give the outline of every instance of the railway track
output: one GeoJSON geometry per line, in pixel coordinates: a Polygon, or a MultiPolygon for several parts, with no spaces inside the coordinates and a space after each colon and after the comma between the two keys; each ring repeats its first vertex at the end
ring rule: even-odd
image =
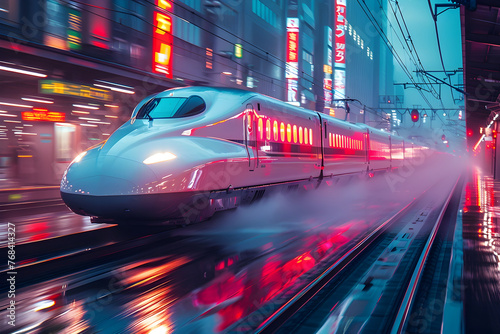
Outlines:
{"type": "Polygon", "coordinates": [[[6,203],[0,204],[0,215],[3,219],[7,219],[16,217],[25,214],[28,210],[30,214],[39,214],[51,212],[55,211],[68,210],[62,199],[58,198],[53,199],[34,200],[16,203],[6,203]]]}
{"type": "MultiPolygon", "coordinates": [[[[311,279],[309,284],[296,293],[284,303],[265,315],[265,320],[253,314],[231,328],[230,332],[283,333],[325,333],[346,332],[387,333],[422,332],[422,322],[416,324],[415,319],[420,319],[426,311],[426,303],[431,302],[446,289],[447,265],[450,253],[445,251],[451,247],[449,237],[454,226],[458,202],[462,188],[462,180],[458,179],[453,184],[445,199],[438,199],[433,193],[433,189],[443,188],[443,180],[385,222],[318,275],[311,279]],[[442,270],[438,273],[441,278],[438,282],[432,279],[435,270],[442,270]]],[[[442,320],[442,310],[433,310],[441,315],[437,316],[425,323],[425,330],[440,328],[442,320]]]]}
{"type": "MultiPolygon", "coordinates": [[[[97,229],[21,244],[15,246],[16,254],[16,270],[19,274],[17,284],[19,288],[71,273],[107,263],[114,260],[127,257],[147,248],[167,242],[175,242],[181,240],[185,237],[179,236],[174,237],[170,234],[173,227],[153,228],[144,228],[140,230],[109,225],[97,229]]],[[[8,269],[6,265],[1,265],[0,274],[7,275],[8,269]]],[[[0,250],[6,253],[8,246],[3,246],[0,250]]],[[[7,283],[1,282],[2,286],[7,283]]]]}

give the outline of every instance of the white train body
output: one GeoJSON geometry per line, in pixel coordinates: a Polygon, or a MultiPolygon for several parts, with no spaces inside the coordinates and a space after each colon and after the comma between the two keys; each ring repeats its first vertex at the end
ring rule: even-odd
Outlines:
{"type": "Polygon", "coordinates": [[[320,113],[292,106],[278,100],[252,92],[222,88],[188,87],[168,90],[147,98],[136,107],[130,120],[114,132],[106,142],[90,149],[78,157],[67,169],[61,182],[61,195],[66,204],[76,213],[94,217],[94,221],[149,222],[176,222],[199,221],[212,215],[215,211],[232,208],[260,197],[269,189],[315,184],[328,177],[399,168],[413,156],[417,146],[396,136],[362,125],[347,123],[320,113]]]}

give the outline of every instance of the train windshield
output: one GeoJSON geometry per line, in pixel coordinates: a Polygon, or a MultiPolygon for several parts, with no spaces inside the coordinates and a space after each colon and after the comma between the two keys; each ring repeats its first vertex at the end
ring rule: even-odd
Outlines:
{"type": "Polygon", "coordinates": [[[196,115],[204,111],[206,107],[204,100],[198,96],[192,96],[188,98],[172,97],[154,98],[143,105],[137,114],[137,119],[151,118],[151,119],[174,118],[186,117],[196,115]]]}

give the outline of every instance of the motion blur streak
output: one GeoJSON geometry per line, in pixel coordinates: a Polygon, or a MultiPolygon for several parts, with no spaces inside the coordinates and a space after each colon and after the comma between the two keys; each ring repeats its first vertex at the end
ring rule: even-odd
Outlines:
{"type": "Polygon", "coordinates": [[[125,267],[120,270],[123,277],[123,282],[127,287],[127,289],[138,288],[142,290],[133,300],[125,305],[122,315],[125,317],[130,317],[134,319],[128,328],[128,332],[135,333],[170,333],[171,325],[169,307],[177,300],[172,297],[171,288],[164,280],[167,275],[174,270],[190,261],[188,258],[180,257],[175,259],[157,258],[146,261],[142,261],[125,267]],[[166,263],[159,265],[154,264],[164,262],[166,263]]]}

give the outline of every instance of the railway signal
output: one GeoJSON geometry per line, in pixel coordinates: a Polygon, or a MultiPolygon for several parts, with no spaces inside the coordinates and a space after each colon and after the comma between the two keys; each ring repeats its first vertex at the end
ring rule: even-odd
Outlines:
{"type": "Polygon", "coordinates": [[[411,118],[413,122],[418,122],[419,118],[419,113],[417,109],[413,109],[411,112],[411,118]]]}

